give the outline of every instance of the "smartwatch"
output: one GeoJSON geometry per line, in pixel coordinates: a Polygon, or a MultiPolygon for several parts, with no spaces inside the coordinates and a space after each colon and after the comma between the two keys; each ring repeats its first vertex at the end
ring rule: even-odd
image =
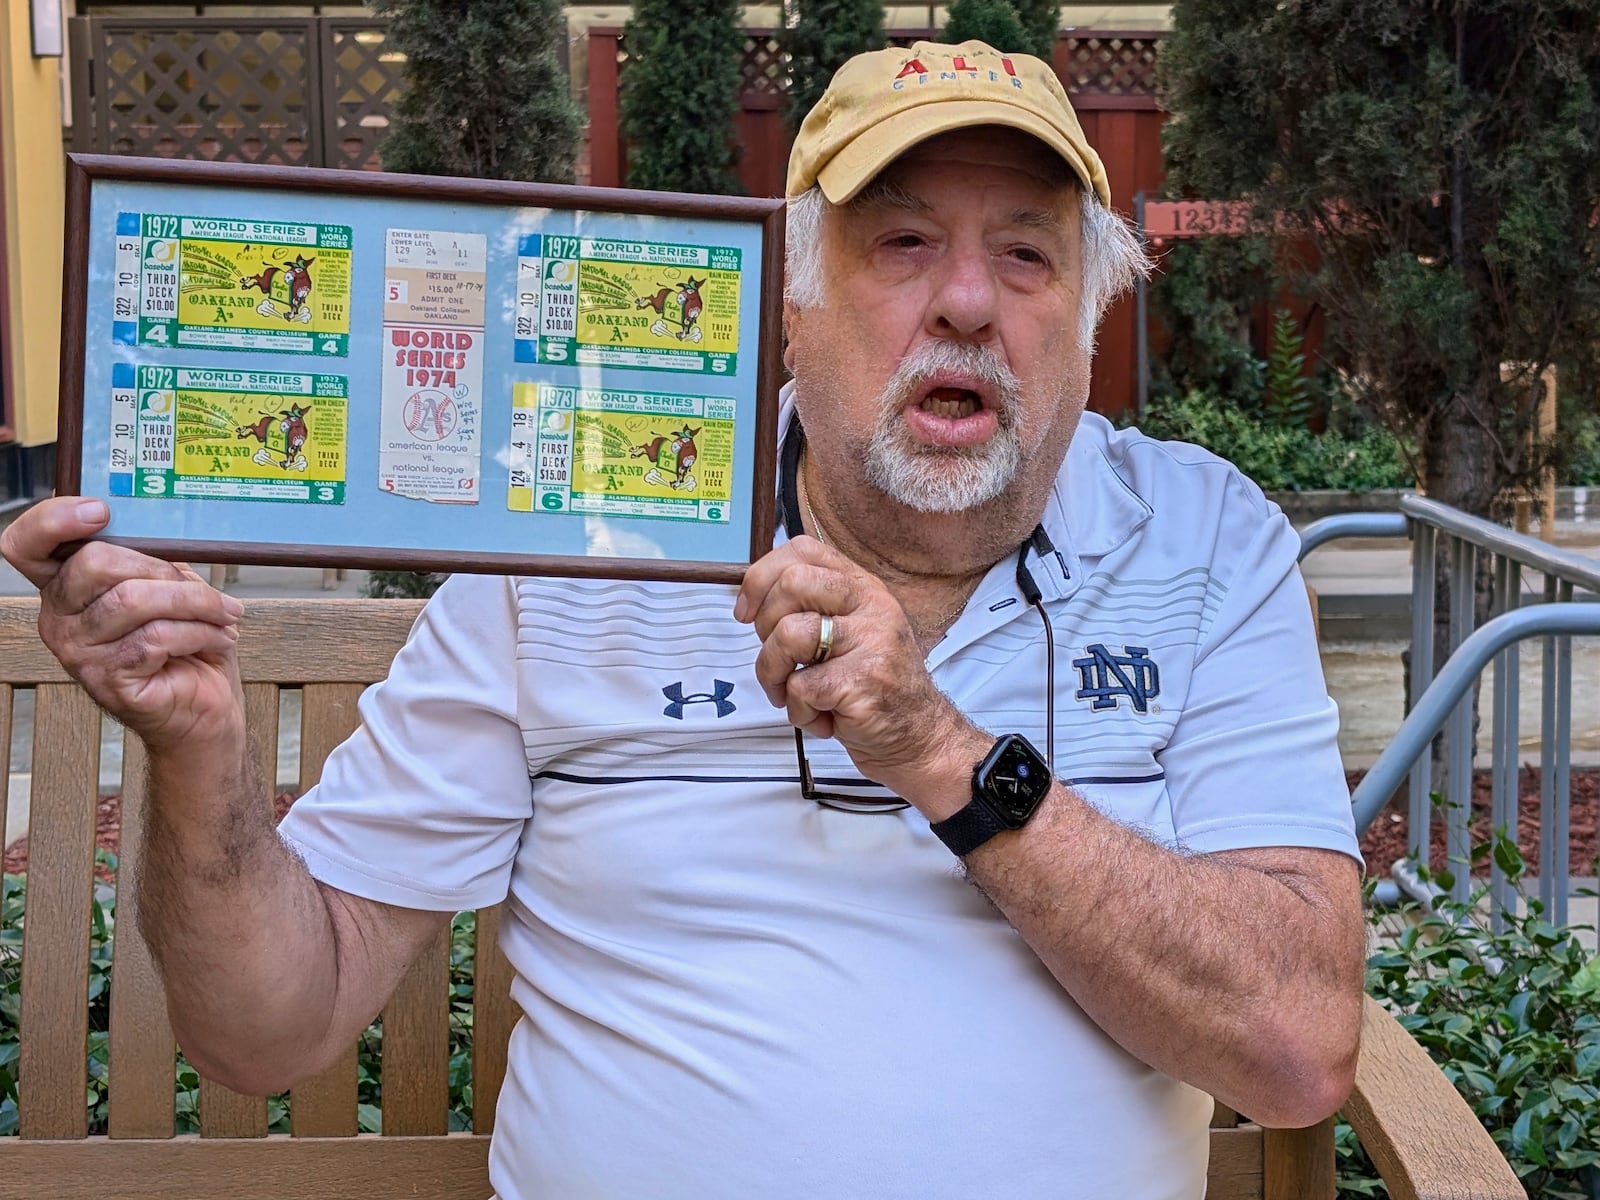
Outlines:
{"type": "Polygon", "coordinates": [[[972,800],[955,814],[930,826],[933,833],[958,857],[965,857],[1000,832],[1019,829],[1030,819],[1049,792],[1053,782],[1049,766],[1034,746],[1022,735],[1013,733],[1000,737],[972,774],[972,800]]]}

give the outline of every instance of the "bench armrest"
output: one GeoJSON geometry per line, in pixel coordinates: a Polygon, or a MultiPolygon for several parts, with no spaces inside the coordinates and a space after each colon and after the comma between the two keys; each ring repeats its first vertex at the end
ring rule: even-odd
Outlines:
{"type": "Polygon", "coordinates": [[[1526,1191],[1494,1142],[1466,1103],[1423,1049],[1386,1009],[1369,996],[1364,1004],[1360,1055],[1354,1089],[1342,1110],[1389,1189],[1392,1200],[1526,1200],[1526,1191]]]}

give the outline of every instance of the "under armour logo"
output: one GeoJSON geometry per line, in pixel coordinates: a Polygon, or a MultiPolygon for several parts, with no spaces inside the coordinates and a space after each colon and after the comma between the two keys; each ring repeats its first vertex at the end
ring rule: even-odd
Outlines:
{"type": "Polygon", "coordinates": [[[662,688],[663,693],[669,701],[664,710],[665,715],[682,721],[685,706],[700,703],[715,703],[717,718],[725,717],[736,711],[736,705],[728,699],[735,687],[733,683],[717,679],[711,692],[687,695],[683,694],[683,682],[679,681],[662,688]]]}
{"type": "Polygon", "coordinates": [[[1088,657],[1073,660],[1072,665],[1080,674],[1080,686],[1075,698],[1092,700],[1091,710],[1098,711],[1117,708],[1118,697],[1127,696],[1135,711],[1142,714],[1148,712],[1148,702],[1159,695],[1159,674],[1157,666],[1149,659],[1147,647],[1124,646],[1124,655],[1112,655],[1103,644],[1092,644],[1087,647],[1088,657]]]}

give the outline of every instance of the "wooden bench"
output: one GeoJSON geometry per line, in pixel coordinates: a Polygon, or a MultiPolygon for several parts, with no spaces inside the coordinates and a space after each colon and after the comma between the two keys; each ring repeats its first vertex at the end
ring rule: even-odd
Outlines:
{"type": "MultiPolygon", "coordinates": [[[[0,1138],[0,1195],[53,1200],[326,1200],[331,1197],[488,1200],[487,1147],[513,1015],[509,969],[496,944],[499,909],[478,912],[473,1055],[475,1130],[448,1134],[448,939],[442,936],[412,969],[382,1014],[382,1135],[357,1134],[357,1053],[290,1094],[292,1135],[268,1135],[266,1102],[201,1082],[198,1136],[175,1136],[174,1042],[150,956],[135,930],[132,879],[141,855],[142,753],[136,738],[125,737],[113,979],[110,996],[108,1134],[86,1137],[86,1003],[101,715],[38,642],[35,600],[0,600],[0,779],[7,775],[16,689],[35,688],[31,815],[21,991],[19,1137],[0,1138]]],[[[280,691],[301,690],[300,787],[314,783],[327,754],[357,724],[356,701],[364,686],[384,676],[420,605],[417,601],[320,599],[248,601],[239,650],[254,748],[264,781],[276,779],[280,691]]],[[[1439,1071],[1393,1019],[1368,1000],[1358,1084],[1344,1111],[1397,1197],[1509,1198],[1525,1196],[1492,1142],[1439,1071]]],[[[1219,1107],[1211,1144],[1209,1200],[1322,1200],[1334,1194],[1333,1123],[1302,1131],[1273,1131],[1246,1124],[1219,1107]]]]}

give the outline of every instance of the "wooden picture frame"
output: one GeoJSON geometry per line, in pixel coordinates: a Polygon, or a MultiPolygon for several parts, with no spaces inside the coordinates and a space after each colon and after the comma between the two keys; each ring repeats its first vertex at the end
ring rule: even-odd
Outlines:
{"type": "Polygon", "coordinates": [[[69,155],[57,492],[104,496],[113,510],[105,538],[163,558],[208,562],[734,582],[771,547],[774,517],[783,258],[783,201],[211,162],[69,155]]]}

